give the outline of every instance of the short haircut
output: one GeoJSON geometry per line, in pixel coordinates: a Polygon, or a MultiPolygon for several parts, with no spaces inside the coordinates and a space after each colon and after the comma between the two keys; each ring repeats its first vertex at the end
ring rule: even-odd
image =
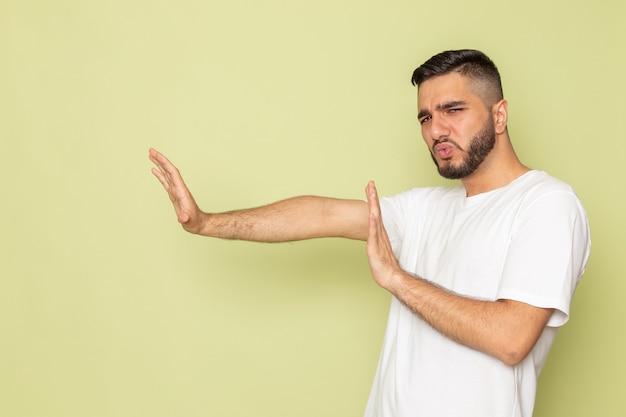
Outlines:
{"type": "Polygon", "coordinates": [[[477,50],[464,49],[446,51],[433,56],[414,71],[411,80],[413,85],[419,88],[421,84],[430,79],[439,76],[455,72],[467,77],[477,82],[478,94],[482,96],[485,103],[491,105],[503,98],[503,93],[500,75],[496,66],[488,56],[477,50]]]}

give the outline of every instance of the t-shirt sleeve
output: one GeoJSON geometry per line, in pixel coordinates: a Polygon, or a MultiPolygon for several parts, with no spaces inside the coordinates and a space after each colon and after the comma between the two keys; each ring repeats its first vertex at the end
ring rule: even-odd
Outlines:
{"type": "Polygon", "coordinates": [[[573,192],[553,191],[537,199],[520,213],[511,237],[498,294],[498,299],[511,299],[544,308],[555,308],[554,312],[547,325],[556,328],[566,323],[569,318],[570,302],[575,289],[583,273],[590,249],[590,238],[587,217],[577,197],[573,192]]]}
{"type": "Polygon", "coordinates": [[[405,192],[389,197],[384,197],[380,199],[381,211],[384,225],[392,246],[395,255],[398,259],[401,250],[402,242],[406,228],[406,208],[409,203],[410,197],[410,192],[405,192]]]}

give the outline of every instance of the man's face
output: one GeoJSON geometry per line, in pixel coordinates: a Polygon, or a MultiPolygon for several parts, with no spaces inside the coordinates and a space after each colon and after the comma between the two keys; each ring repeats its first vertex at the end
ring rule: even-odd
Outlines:
{"type": "Polygon", "coordinates": [[[482,163],[490,153],[495,144],[496,138],[494,122],[489,112],[480,97],[473,93],[469,87],[469,80],[456,72],[436,77],[425,82],[420,86],[418,94],[418,118],[421,125],[422,135],[431,153],[432,158],[441,176],[451,179],[461,179],[470,176],[482,163]]]}

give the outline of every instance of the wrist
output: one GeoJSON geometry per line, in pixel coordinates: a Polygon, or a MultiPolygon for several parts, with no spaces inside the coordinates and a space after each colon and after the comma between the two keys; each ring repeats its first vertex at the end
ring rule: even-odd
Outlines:
{"type": "Polygon", "coordinates": [[[407,294],[411,294],[416,295],[416,291],[419,293],[423,293],[424,289],[423,285],[425,281],[419,277],[408,273],[403,270],[397,270],[391,277],[389,291],[397,298],[403,300],[406,298],[407,294]]]}
{"type": "Polygon", "coordinates": [[[198,229],[197,234],[208,237],[217,237],[215,233],[216,229],[214,223],[214,215],[204,212],[200,212],[199,219],[199,225],[198,229]]]}
{"type": "Polygon", "coordinates": [[[396,297],[400,294],[405,291],[407,284],[406,280],[408,276],[406,272],[398,268],[393,271],[389,276],[384,287],[391,293],[396,297]]]}

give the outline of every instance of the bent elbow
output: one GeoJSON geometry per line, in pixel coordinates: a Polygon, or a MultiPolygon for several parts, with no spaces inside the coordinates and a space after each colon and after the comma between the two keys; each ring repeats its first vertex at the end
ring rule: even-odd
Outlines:
{"type": "Polygon", "coordinates": [[[523,361],[526,357],[528,353],[529,352],[523,353],[513,351],[511,352],[503,353],[498,359],[504,363],[505,365],[513,367],[517,365],[523,361]]]}
{"type": "Polygon", "coordinates": [[[532,349],[535,343],[529,343],[528,341],[514,340],[509,340],[508,342],[503,344],[503,346],[498,353],[496,357],[505,364],[512,367],[517,365],[521,363],[528,355],[532,349]]]}
{"type": "Polygon", "coordinates": [[[553,313],[553,309],[536,307],[520,302],[516,302],[508,300],[503,300],[499,302],[514,313],[507,316],[504,324],[495,334],[497,335],[493,341],[495,343],[494,347],[496,352],[494,356],[508,366],[516,366],[526,359],[539,339],[547,324],[549,319],[553,313]]]}

